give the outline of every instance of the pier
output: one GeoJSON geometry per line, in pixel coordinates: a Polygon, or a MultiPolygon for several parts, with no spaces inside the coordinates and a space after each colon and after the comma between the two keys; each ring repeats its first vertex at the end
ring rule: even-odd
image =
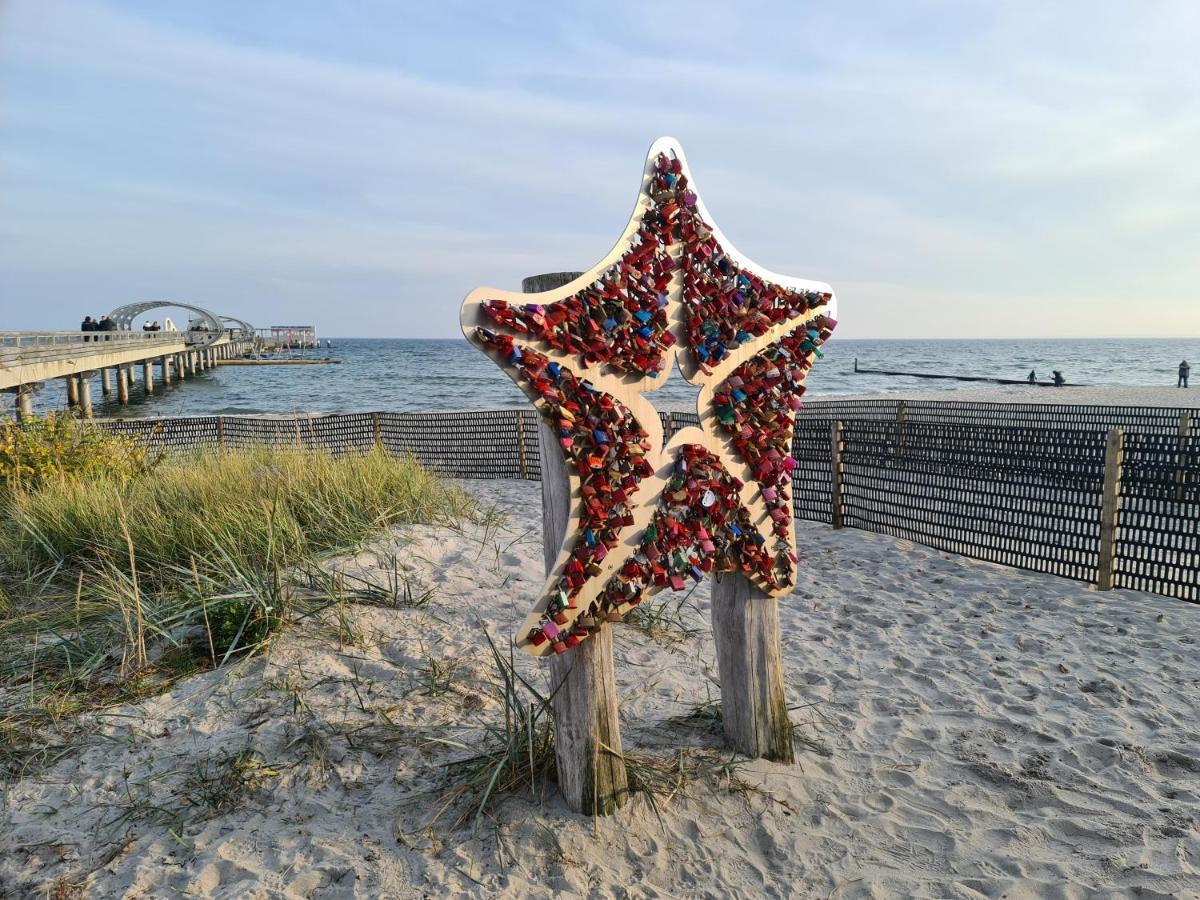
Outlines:
{"type": "Polygon", "coordinates": [[[32,415],[32,395],[39,385],[62,378],[69,407],[89,419],[92,414],[93,381],[98,380],[102,395],[109,398],[115,391],[117,401],[124,406],[139,383],[144,394],[153,394],[156,382],[166,384],[191,377],[254,349],[254,330],[248,323],[216,315],[200,307],[171,301],[149,301],[119,307],[108,315],[117,325],[117,330],[48,332],[20,331],[0,332],[0,390],[15,393],[16,416],[23,419],[32,415]],[[196,315],[185,331],[154,331],[132,330],[133,319],[158,308],[183,308],[196,315]]]}

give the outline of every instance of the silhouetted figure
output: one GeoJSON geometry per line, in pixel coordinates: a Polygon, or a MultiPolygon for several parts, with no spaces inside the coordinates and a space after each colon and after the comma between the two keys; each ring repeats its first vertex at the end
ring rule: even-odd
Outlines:
{"type": "Polygon", "coordinates": [[[97,324],[96,330],[106,332],[110,332],[118,330],[118,326],[116,322],[107,316],[102,316],[100,320],[97,324]]]}
{"type": "Polygon", "coordinates": [[[142,332],[147,332],[151,331],[151,323],[148,321],[142,324],[142,332]]]}
{"type": "Polygon", "coordinates": [[[1056,386],[1061,386],[1065,384],[1065,378],[1059,370],[1053,370],[1053,384],[1056,386]]]}
{"type": "Polygon", "coordinates": [[[1186,360],[1183,360],[1179,366],[1177,387],[1187,388],[1190,371],[1190,366],[1186,360]]]}
{"type": "MultiPolygon", "coordinates": [[[[92,332],[96,330],[96,324],[90,316],[85,316],[81,324],[81,331],[86,332],[92,332]]],[[[87,343],[90,339],[86,334],[82,340],[87,343]]]]}
{"type": "Polygon", "coordinates": [[[1028,383],[1032,384],[1036,384],[1036,372],[1032,369],[1029,374],[1027,379],[1028,383]]]}

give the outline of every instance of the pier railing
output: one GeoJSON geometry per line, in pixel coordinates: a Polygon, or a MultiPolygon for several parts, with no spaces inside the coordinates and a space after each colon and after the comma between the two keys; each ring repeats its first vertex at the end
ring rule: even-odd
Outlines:
{"type": "MultiPolygon", "coordinates": [[[[1200,433],[1194,431],[1200,410],[1000,404],[945,403],[941,420],[932,401],[897,410],[895,401],[827,401],[810,403],[798,418],[795,437],[794,512],[799,519],[882,533],[983,560],[1111,587],[1128,587],[1200,603],[1200,433]]],[[[168,450],[288,445],[346,453],[381,446],[393,454],[410,454],[431,469],[452,477],[540,479],[537,414],[531,410],[489,410],[472,412],[364,413],[290,417],[223,416],[105,421],[102,427],[143,438],[153,447],[168,450]]],[[[662,413],[665,435],[699,421],[694,413],[662,413]]]]}
{"type": "Polygon", "coordinates": [[[141,347],[172,346],[188,342],[188,332],[147,332],[117,331],[95,332],[0,332],[0,365],[17,365],[34,359],[42,361],[77,356],[81,353],[98,353],[105,350],[128,347],[141,347]]]}

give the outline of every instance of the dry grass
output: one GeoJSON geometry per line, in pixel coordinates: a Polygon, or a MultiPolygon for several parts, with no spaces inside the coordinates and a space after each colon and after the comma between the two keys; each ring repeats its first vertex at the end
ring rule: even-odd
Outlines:
{"type": "Polygon", "coordinates": [[[321,573],[326,554],[356,549],[388,526],[418,522],[454,525],[488,515],[476,508],[466,493],[445,483],[410,459],[395,459],[380,451],[342,457],[285,447],[177,458],[132,479],[99,476],[47,482],[38,487],[0,492],[0,734],[0,772],[21,771],[47,754],[30,754],[20,747],[57,744],[43,732],[76,712],[136,699],[163,689],[182,675],[256,652],[290,618],[332,606],[348,626],[339,639],[353,643],[344,606],[348,599],[417,606],[429,601],[396,571],[387,584],[355,590],[321,573]]]}

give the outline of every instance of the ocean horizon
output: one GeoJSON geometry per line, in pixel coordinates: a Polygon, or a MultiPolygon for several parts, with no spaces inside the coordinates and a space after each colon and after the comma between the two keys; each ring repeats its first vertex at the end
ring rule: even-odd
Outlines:
{"type": "MultiPolygon", "coordinates": [[[[167,387],[156,382],[154,394],[147,398],[138,383],[126,408],[102,396],[97,385],[92,392],[97,416],[148,417],[348,412],[378,410],[403,412],[518,407],[529,402],[493,362],[461,338],[333,338],[315,354],[338,361],[336,365],[304,366],[221,367],[167,387]]],[[[969,382],[886,376],[854,372],[855,359],[864,368],[1023,380],[1032,371],[1048,381],[1055,368],[1073,385],[1174,387],[1179,362],[1185,358],[1200,364],[1200,338],[1119,339],[839,339],[827,342],[807,381],[806,399],[897,393],[949,397],[954,391],[980,386],[969,382]]],[[[698,392],[675,369],[649,397],[662,408],[680,408],[692,402],[698,392]]],[[[35,396],[35,407],[42,411],[66,408],[66,387],[61,380],[46,383],[35,396]]],[[[1014,395],[1028,390],[1022,385],[1011,388],[1014,395]]],[[[997,387],[999,400],[1006,389],[997,387]]]]}

